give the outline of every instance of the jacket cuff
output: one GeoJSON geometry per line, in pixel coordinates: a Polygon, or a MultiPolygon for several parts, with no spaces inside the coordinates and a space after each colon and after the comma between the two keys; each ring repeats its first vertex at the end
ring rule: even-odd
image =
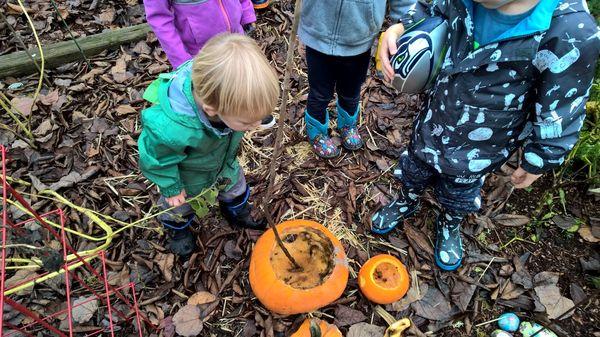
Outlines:
{"type": "Polygon", "coordinates": [[[182,186],[180,182],[176,182],[176,183],[170,186],[166,187],[159,187],[160,191],[160,192],[163,196],[167,198],[175,196],[179,194],[182,190],[182,186]]]}
{"type": "Polygon", "coordinates": [[[250,9],[244,11],[241,18],[240,24],[243,26],[247,24],[253,23],[256,22],[256,16],[253,8],[251,6],[250,9]]]}

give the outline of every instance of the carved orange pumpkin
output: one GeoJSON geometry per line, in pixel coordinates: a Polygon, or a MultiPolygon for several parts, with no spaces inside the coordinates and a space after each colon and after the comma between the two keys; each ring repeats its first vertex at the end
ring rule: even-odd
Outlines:
{"type": "Polygon", "coordinates": [[[296,332],[289,337],[343,337],[342,334],[336,326],[328,323],[322,320],[314,318],[313,319],[307,318],[296,332]]]}
{"type": "Polygon", "coordinates": [[[360,268],[358,279],[359,287],[364,296],[373,302],[380,304],[390,304],[402,298],[406,293],[409,287],[410,280],[406,268],[399,259],[393,256],[385,254],[381,254],[371,258],[360,268]]]}
{"type": "Polygon", "coordinates": [[[278,314],[287,315],[310,312],[330,304],[341,296],[347,284],[348,276],[348,262],[342,245],[332,233],[319,223],[307,220],[289,220],[276,226],[286,248],[301,267],[300,271],[295,269],[277,243],[273,232],[270,228],[258,239],[252,253],[249,270],[249,278],[252,289],[259,301],[268,309],[278,314]]]}

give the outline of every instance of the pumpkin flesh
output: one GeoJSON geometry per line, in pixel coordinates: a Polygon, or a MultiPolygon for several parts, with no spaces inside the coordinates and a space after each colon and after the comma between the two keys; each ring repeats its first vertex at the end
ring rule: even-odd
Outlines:
{"type": "Polygon", "coordinates": [[[334,266],[333,246],[330,240],[324,235],[315,229],[309,228],[295,228],[282,233],[282,239],[286,248],[301,268],[296,270],[279,245],[275,244],[270,260],[273,269],[277,278],[293,288],[300,289],[310,289],[320,285],[330,276],[334,266]]]}

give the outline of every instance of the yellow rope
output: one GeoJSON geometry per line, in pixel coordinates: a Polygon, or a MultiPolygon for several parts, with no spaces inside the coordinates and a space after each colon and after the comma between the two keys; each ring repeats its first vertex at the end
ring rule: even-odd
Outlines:
{"type": "MultiPolygon", "coordinates": [[[[32,110],[36,100],[41,90],[44,74],[45,64],[45,60],[43,51],[41,43],[34,25],[28,13],[21,0],[17,0],[18,3],[24,14],[27,19],[29,25],[32,30],[39,51],[41,63],[40,68],[40,74],[39,78],[38,85],[34,94],[32,102],[31,110],[32,110]]],[[[30,113],[28,120],[30,124],[32,114],[30,113]]]]}
{"type": "MultiPolygon", "coordinates": [[[[52,190],[43,190],[38,197],[55,201],[63,204],[85,215],[102,229],[106,234],[101,237],[96,237],[85,234],[70,228],[64,227],[65,232],[69,233],[88,240],[97,242],[104,241],[103,244],[93,249],[77,252],[80,257],[86,257],[82,260],[88,262],[97,257],[96,253],[108,247],[115,235],[129,228],[136,227],[141,227],[140,224],[167,212],[171,211],[174,207],[155,213],[133,222],[127,223],[84,207],[74,204],[63,196],[52,190]],[[114,231],[102,218],[122,225],[122,227],[114,231]]],[[[5,297],[6,296],[30,287],[47,280],[61,275],[65,273],[65,268],[42,276],[4,292],[5,297]]],[[[13,263],[28,263],[25,265],[15,265],[6,267],[7,270],[32,269],[39,268],[43,263],[38,259],[10,258],[5,261],[13,263]]],[[[11,205],[30,216],[34,216],[25,207],[10,199],[6,201],[11,205]]],[[[59,224],[46,219],[44,221],[51,226],[59,229],[64,228],[59,224]]],[[[187,201],[192,201],[200,198],[211,189],[209,188],[187,201]]],[[[83,265],[83,262],[77,262],[67,268],[70,271],[83,265]]],[[[77,256],[70,254],[64,262],[67,263],[77,259],[77,256]]],[[[28,193],[20,193],[26,195],[33,195],[28,193]]],[[[15,180],[8,177],[7,180],[15,180]]]]}

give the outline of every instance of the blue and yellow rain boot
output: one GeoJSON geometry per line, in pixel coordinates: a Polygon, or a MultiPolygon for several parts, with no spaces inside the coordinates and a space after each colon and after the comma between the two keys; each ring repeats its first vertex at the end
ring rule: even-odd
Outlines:
{"type": "Polygon", "coordinates": [[[340,149],[335,144],[329,135],[328,131],[329,119],[329,112],[326,110],[326,119],[325,124],[321,124],[318,120],[314,118],[305,110],[305,116],[306,132],[309,139],[309,143],[311,144],[314,151],[319,157],[326,158],[332,158],[337,157],[340,153],[340,149]]]}
{"type": "Polygon", "coordinates": [[[358,131],[357,122],[359,117],[360,107],[358,105],[356,110],[352,116],[340,106],[338,101],[337,106],[337,111],[338,117],[337,126],[339,131],[342,138],[342,143],[343,147],[349,150],[353,151],[362,148],[363,142],[360,135],[358,131]]]}
{"type": "Polygon", "coordinates": [[[453,271],[459,268],[461,264],[463,256],[463,251],[461,234],[460,230],[465,214],[447,210],[443,210],[438,216],[435,224],[436,230],[436,238],[434,255],[436,264],[442,269],[446,271],[453,271]]]}

